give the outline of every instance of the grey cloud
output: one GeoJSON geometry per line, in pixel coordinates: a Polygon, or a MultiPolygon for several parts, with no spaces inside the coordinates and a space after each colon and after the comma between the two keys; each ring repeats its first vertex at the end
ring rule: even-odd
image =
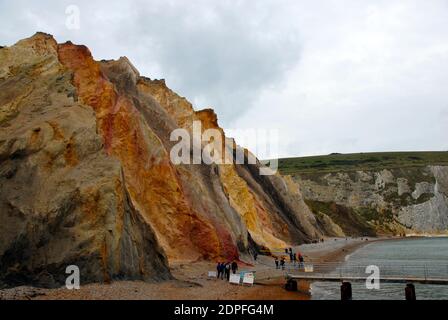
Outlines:
{"type": "Polygon", "coordinates": [[[59,41],[70,40],[88,45],[97,59],[114,58],[123,55],[128,56],[142,73],[150,77],[163,77],[172,88],[199,105],[197,107],[212,107],[216,109],[222,125],[227,125],[253,106],[254,99],[263,88],[280,85],[288,69],[298,61],[301,49],[294,20],[284,17],[288,10],[287,1],[283,5],[275,1],[256,2],[252,1],[169,1],[156,0],[120,2],[102,1],[58,1],[36,2],[35,1],[1,2],[4,21],[11,21],[10,27],[0,33],[1,39],[10,43],[34,33],[39,28],[56,36],[59,41]],[[65,28],[65,7],[70,4],[78,5],[81,10],[81,31],[70,31],[65,28]]]}
{"type": "Polygon", "coordinates": [[[147,47],[152,49],[154,58],[160,66],[168,83],[182,94],[194,99],[202,107],[211,106],[215,108],[219,116],[221,124],[226,125],[253,106],[253,101],[261,89],[280,83],[289,67],[299,60],[300,44],[290,23],[281,22],[273,6],[258,6],[253,1],[243,2],[230,1],[225,3],[204,1],[193,5],[186,1],[175,7],[164,3],[140,13],[135,26],[140,30],[139,34],[145,34],[147,47]]]}
{"type": "Polygon", "coordinates": [[[126,55],[143,74],[153,78],[165,78],[169,86],[201,108],[210,106],[215,108],[222,126],[234,128],[280,128],[282,136],[280,150],[282,156],[306,155],[335,152],[447,149],[448,96],[445,89],[448,78],[448,3],[444,0],[421,1],[417,0],[336,1],[328,0],[205,1],[162,0],[108,1],[104,0],[52,1],[0,0],[0,45],[9,45],[40,30],[51,33],[61,42],[67,40],[88,45],[96,59],[116,58],[126,55]],[[65,29],[65,7],[71,3],[81,8],[81,30],[65,29]]]}

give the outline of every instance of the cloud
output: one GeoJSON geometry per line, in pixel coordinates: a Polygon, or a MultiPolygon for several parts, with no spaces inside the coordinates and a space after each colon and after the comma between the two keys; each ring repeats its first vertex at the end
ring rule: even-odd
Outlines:
{"type": "Polygon", "coordinates": [[[287,85],[280,90],[264,90],[256,103],[257,107],[239,119],[235,126],[246,126],[256,119],[259,127],[277,127],[281,129],[280,156],[323,154],[334,152],[349,152],[403,150],[440,150],[446,146],[448,122],[439,114],[448,108],[448,96],[444,85],[448,82],[448,28],[444,22],[448,12],[446,3],[442,1],[421,2],[417,1],[376,1],[374,6],[361,5],[355,1],[344,1],[344,11],[333,2],[334,6],[324,6],[327,10],[320,10],[307,4],[297,11],[303,51],[299,62],[286,80],[287,85]]]}
{"type": "Polygon", "coordinates": [[[281,82],[287,70],[298,61],[300,54],[300,45],[292,22],[282,21],[284,10],[277,9],[272,2],[261,5],[254,5],[253,1],[235,1],[213,2],[208,1],[190,2],[180,1],[175,4],[163,1],[142,12],[134,22],[139,34],[146,34],[146,47],[153,52],[153,58],[159,65],[170,85],[188,97],[193,97],[194,103],[201,107],[212,106],[217,110],[221,123],[225,125],[237,118],[252,106],[260,90],[281,82]]]}
{"type": "Polygon", "coordinates": [[[98,59],[127,55],[143,74],[152,77],[164,77],[172,88],[186,96],[200,107],[215,107],[224,125],[235,119],[252,106],[259,90],[280,83],[286,71],[298,61],[300,54],[300,44],[293,20],[283,19],[288,9],[284,6],[278,6],[276,1],[270,1],[259,4],[252,1],[161,1],[138,1],[122,2],[98,1],[56,1],[36,4],[31,1],[3,3],[3,14],[6,19],[19,26],[18,30],[6,30],[0,34],[3,39],[15,41],[20,37],[28,36],[38,29],[54,34],[59,39],[68,39],[88,45],[98,59]],[[65,7],[70,4],[78,5],[81,13],[81,29],[77,31],[67,30],[64,25],[65,18],[65,7]]]}
{"type": "Polygon", "coordinates": [[[160,0],[110,1],[8,1],[0,0],[0,45],[9,45],[40,30],[51,33],[60,41],[70,40],[87,45],[97,59],[128,56],[142,74],[154,78],[165,78],[169,86],[201,108],[210,106],[215,108],[222,126],[232,128],[276,128],[280,130],[280,155],[287,156],[342,152],[446,149],[448,96],[445,91],[448,80],[448,3],[444,0],[421,1],[415,0],[338,1],[328,0],[205,1],[160,0]],[[65,8],[72,3],[81,9],[81,30],[68,30],[65,26],[65,8]]]}

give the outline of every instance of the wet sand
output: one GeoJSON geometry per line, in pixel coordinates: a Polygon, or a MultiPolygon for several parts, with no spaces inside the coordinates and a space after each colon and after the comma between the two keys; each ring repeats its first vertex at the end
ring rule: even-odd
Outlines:
{"type": "MultiPolygon", "coordinates": [[[[282,287],[285,283],[285,271],[275,269],[273,257],[259,256],[256,262],[249,258],[246,259],[247,265],[241,265],[239,271],[256,271],[256,280],[253,286],[230,284],[224,280],[207,278],[207,272],[215,269],[215,263],[205,262],[176,262],[171,264],[172,273],[176,280],[160,282],[126,281],[116,281],[110,284],[93,284],[81,285],[81,290],[68,290],[64,287],[56,289],[46,289],[30,287],[22,287],[0,290],[0,299],[28,299],[47,300],[64,299],[87,300],[93,299],[100,300],[152,300],[156,299],[203,300],[306,300],[310,299],[308,282],[299,282],[299,292],[288,292],[282,287]]],[[[297,252],[301,252],[307,262],[315,263],[324,262],[343,262],[346,256],[366,244],[376,241],[383,241],[389,238],[368,238],[368,241],[359,239],[343,238],[336,239],[332,238],[320,243],[303,245],[293,248],[297,252]]]]}
{"type": "Polygon", "coordinates": [[[315,263],[332,262],[343,262],[347,256],[363,246],[373,242],[390,240],[399,238],[387,237],[381,237],[377,238],[371,237],[364,237],[362,238],[330,238],[322,242],[314,244],[307,244],[295,247],[295,251],[301,252],[307,262],[315,263]]]}

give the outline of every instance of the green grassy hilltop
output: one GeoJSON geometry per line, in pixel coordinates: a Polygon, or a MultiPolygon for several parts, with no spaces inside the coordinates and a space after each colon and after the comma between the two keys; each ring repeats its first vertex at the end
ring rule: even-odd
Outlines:
{"type": "Polygon", "coordinates": [[[348,171],[355,171],[359,170],[368,171],[375,171],[384,169],[388,169],[425,166],[430,165],[448,165],[448,151],[432,151],[430,152],[389,152],[367,153],[339,154],[332,154],[328,155],[290,158],[279,159],[279,169],[282,174],[287,174],[292,175],[300,173],[314,173],[348,171]]]}
{"type": "Polygon", "coordinates": [[[300,184],[304,200],[328,234],[335,233],[334,228],[330,230],[325,222],[329,218],[340,227],[345,235],[368,235],[413,233],[427,230],[428,221],[434,221],[430,232],[436,233],[446,228],[438,223],[439,209],[444,207],[443,197],[435,197],[436,174],[426,166],[433,165],[448,166],[448,151],[439,152],[394,152],[343,154],[333,154],[322,156],[287,158],[279,159],[279,171],[285,175],[290,175],[300,184]],[[341,171],[346,174],[340,176],[341,171]],[[381,173],[386,168],[387,172],[381,173]],[[420,214],[425,210],[425,215],[420,214]]]}

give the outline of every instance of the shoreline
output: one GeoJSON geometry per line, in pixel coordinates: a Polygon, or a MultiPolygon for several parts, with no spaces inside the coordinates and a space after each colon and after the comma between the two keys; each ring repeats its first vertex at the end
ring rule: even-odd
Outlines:
{"type": "MultiPolygon", "coordinates": [[[[221,279],[209,279],[206,272],[215,270],[215,262],[172,262],[171,270],[175,280],[159,282],[129,281],[115,281],[110,284],[100,284],[96,283],[81,285],[81,290],[68,290],[64,287],[55,289],[47,289],[24,286],[8,289],[0,290],[0,299],[54,300],[58,299],[79,300],[97,299],[102,300],[114,299],[133,300],[174,300],[219,300],[223,299],[232,300],[311,300],[310,284],[306,282],[298,283],[299,292],[289,292],[284,289],[285,279],[285,271],[275,269],[272,257],[264,256],[259,256],[256,262],[252,261],[243,261],[247,265],[241,264],[239,271],[256,270],[256,280],[253,286],[232,285],[221,279]]],[[[349,255],[366,245],[374,242],[407,239],[411,238],[390,237],[368,238],[364,237],[362,241],[361,238],[331,238],[322,243],[300,245],[294,248],[294,252],[301,252],[305,258],[305,262],[317,263],[322,262],[336,262],[343,263],[349,255]]]]}
{"type": "MultiPolygon", "coordinates": [[[[333,238],[327,239],[322,243],[317,243],[321,246],[317,248],[312,248],[317,244],[308,244],[295,247],[295,250],[302,253],[305,258],[305,262],[314,263],[325,263],[330,262],[335,263],[335,266],[342,264],[346,261],[349,256],[366,245],[377,242],[402,239],[398,237],[394,238],[388,237],[365,237],[361,238],[333,238]]],[[[304,295],[308,300],[312,300],[311,283],[305,280],[299,280],[298,283],[299,288],[305,288],[305,290],[299,290],[299,294],[304,295]]]]}
{"type": "Polygon", "coordinates": [[[308,258],[308,262],[314,263],[333,262],[345,262],[347,257],[359,249],[369,244],[378,242],[409,239],[411,238],[399,237],[364,237],[360,238],[331,238],[322,243],[317,243],[322,245],[316,248],[312,246],[317,244],[308,244],[295,247],[299,252],[303,252],[304,257],[308,258]]]}

